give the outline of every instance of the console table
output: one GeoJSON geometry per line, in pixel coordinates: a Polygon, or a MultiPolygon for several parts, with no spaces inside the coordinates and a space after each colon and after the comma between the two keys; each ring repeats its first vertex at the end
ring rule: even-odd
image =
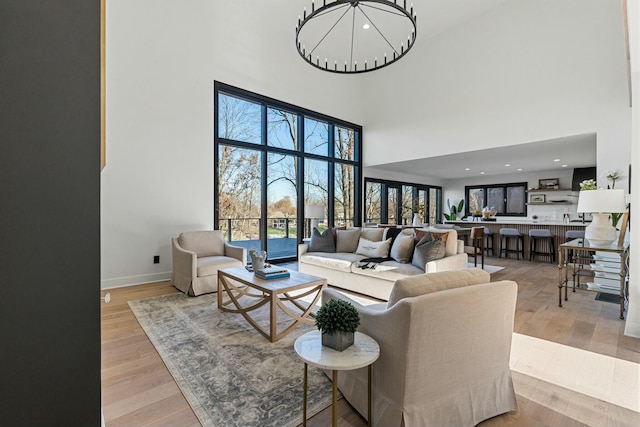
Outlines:
{"type": "Polygon", "coordinates": [[[558,255],[559,263],[559,307],[562,307],[562,288],[566,289],[564,300],[568,301],[569,275],[569,269],[572,274],[572,288],[574,293],[576,288],[588,291],[620,295],[620,319],[624,319],[624,312],[628,296],[628,287],[627,283],[629,243],[625,241],[619,245],[617,241],[608,246],[593,246],[585,239],[575,239],[559,245],[558,255]],[[580,283],[580,277],[594,278],[594,282],[580,283]],[[598,282],[611,282],[615,286],[598,284],[598,282]]]}

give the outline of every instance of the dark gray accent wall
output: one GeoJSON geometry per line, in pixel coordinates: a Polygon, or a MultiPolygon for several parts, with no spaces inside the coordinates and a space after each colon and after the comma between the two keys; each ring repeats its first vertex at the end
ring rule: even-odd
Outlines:
{"type": "Polygon", "coordinates": [[[100,169],[99,0],[7,0],[0,2],[0,370],[0,426],[100,426],[100,169]]]}

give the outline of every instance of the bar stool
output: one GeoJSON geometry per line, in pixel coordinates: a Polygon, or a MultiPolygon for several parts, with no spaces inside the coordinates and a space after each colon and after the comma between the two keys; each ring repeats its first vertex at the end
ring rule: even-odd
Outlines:
{"type": "Polygon", "coordinates": [[[470,234],[469,239],[470,246],[465,246],[465,252],[468,254],[472,254],[474,259],[474,267],[477,267],[477,256],[480,255],[482,268],[484,269],[484,258],[485,254],[484,235],[484,231],[485,227],[472,227],[470,234]]]}
{"type": "MultiPolygon", "coordinates": [[[[565,242],[576,239],[584,238],[585,233],[584,230],[569,230],[565,232],[565,242]]],[[[568,254],[568,262],[573,262],[574,258],[574,254],[573,250],[569,250],[567,256],[568,254]]]]}
{"type": "Polygon", "coordinates": [[[554,237],[549,229],[529,229],[529,240],[530,244],[529,253],[529,262],[537,255],[544,256],[549,256],[551,263],[555,262],[555,250],[554,237]],[[548,241],[549,251],[547,252],[537,250],[537,244],[538,240],[544,240],[548,241]]]}
{"type": "Polygon", "coordinates": [[[491,255],[494,256],[493,237],[493,233],[486,227],[484,227],[485,248],[488,256],[489,249],[491,251],[491,255]]]}
{"type": "Polygon", "coordinates": [[[517,229],[513,228],[501,228],[499,231],[500,243],[500,247],[499,256],[500,258],[504,252],[505,257],[507,257],[508,253],[516,253],[518,259],[520,259],[520,254],[524,260],[524,237],[517,229]],[[516,249],[508,249],[508,243],[509,239],[516,239],[516,249]]]}

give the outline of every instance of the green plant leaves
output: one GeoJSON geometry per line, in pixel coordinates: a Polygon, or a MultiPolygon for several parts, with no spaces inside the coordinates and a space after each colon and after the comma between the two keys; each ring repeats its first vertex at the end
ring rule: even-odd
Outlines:
{"type": "Polygon", "coordinates": [[[324,333],[332,334],[338,332],[355,332],[360,323],[359,314],[353,305],[346,301],[333,299],[322,305],[318,311],[315,322],[317,328],[324,333]]]}

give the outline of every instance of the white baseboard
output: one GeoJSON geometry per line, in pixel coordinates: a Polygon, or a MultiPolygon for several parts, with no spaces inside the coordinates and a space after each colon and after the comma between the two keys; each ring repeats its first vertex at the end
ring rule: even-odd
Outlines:
{"type": "Polygon", "coordinates": [[[624,335],[627,336],[635,338],[640,338],[640,322],[633,321],[628,319],[628,311],[627,309],[626,315],[627,319],[626,320],[624,335]]]}
{"type": "Polygon", "coordinates": [[[171,271],[165,272],[133,276],[129,276],[110,279],[101,280],[101,289],[109,289],[155,282],[171,280],[171,271]]]}

